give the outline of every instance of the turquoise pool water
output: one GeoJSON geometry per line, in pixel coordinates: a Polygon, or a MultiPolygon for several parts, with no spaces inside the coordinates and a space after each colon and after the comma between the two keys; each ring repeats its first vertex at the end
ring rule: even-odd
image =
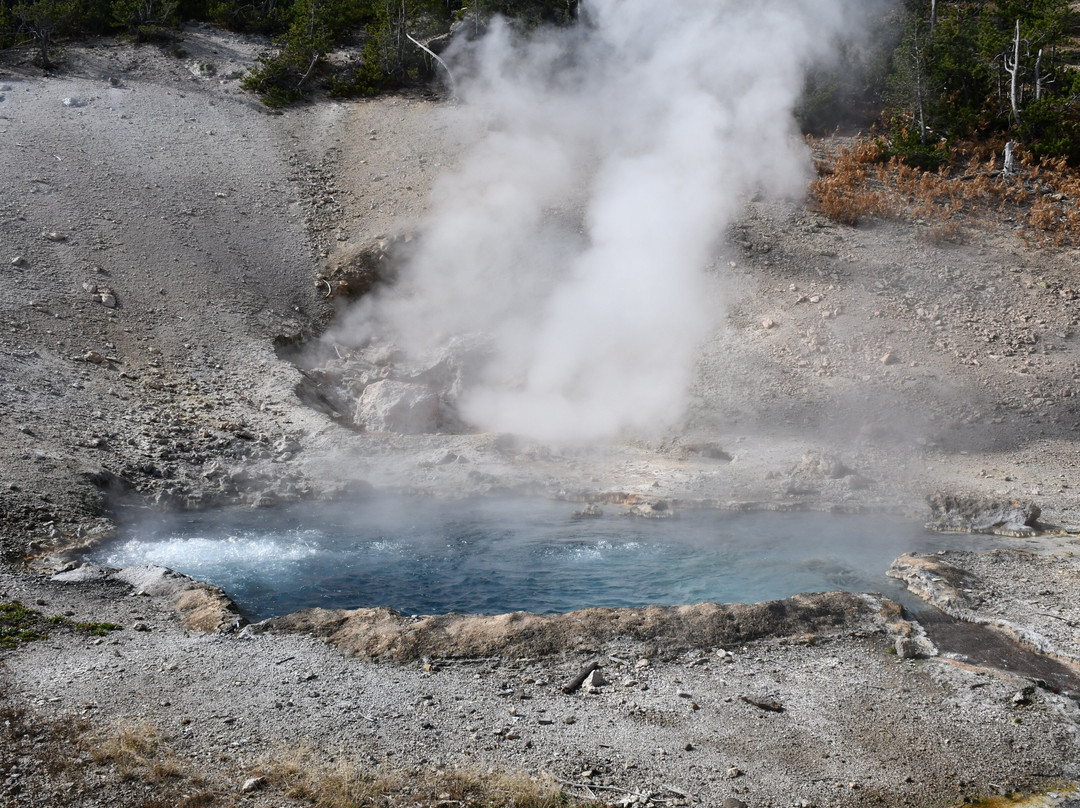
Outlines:
{"type": "Polygon", "coordinates": [[[883,592],[897,598],[903,590],[884,574],[892,560],[903,552],[973,545],[973,537],[930,535],[919,525],[878,516],[844,516],[809,513],[733,513],[711,510],[683,511],[670,520],[647,520],[628,517],[612,506],[599,518],[575,518],[573,504],[525,500],[477,500],[450,502],[423,499],[384,498],[352,503],[301,503],[273,509],[234,508],[188,514],[145,516],[133,521],[116,540],[90,554],[88,560],[113,567],[157,563],[220,586],[252,617],[261,618],[309,607],[344,608],[384,605],[406,614],[534,612],[562,612],[590,606],[621,607],[702,602],[755,602],[810,591],[842,590],[883,592]]]}

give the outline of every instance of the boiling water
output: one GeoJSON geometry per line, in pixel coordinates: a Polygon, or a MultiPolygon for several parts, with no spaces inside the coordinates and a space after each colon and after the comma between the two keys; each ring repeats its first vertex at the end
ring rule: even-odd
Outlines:
{"type": "Polygon", "coordinates": [[[751,602],[786,597],[799,592],[837,590],[885,592],[896,598],[900,586],[883,575],[893,559],[905,551],[941,549],[944,541],[972,546],[971,537],[930,535],[913,523],[881,518],[800,513],[737,514],[707,510],[681,512],[676,519],[646,520],[624,516],[616,507],[600,518],[574,518],[574,505],[536,501],[443,501],[412,499],[383,499],[354,503],[302,503],[274,509],[229,509],[149,518],[133,523],[118,539],[89,555],[89,561],[114,567],[159,564],[221,586],[249,616],[262,618],[309,607],[350,608],[383,605],[407,614],[534,612],[559,612],[593,606],[619,607],[703,602],[751,602]]]}

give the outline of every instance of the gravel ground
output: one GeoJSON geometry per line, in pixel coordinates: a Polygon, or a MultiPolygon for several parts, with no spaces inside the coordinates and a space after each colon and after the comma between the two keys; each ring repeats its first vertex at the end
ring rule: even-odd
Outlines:
{"type": "MultiPolygon", "coordinates": [[[[292,804],[282,781],[285,751],[311,747],[318,759],[403,775],[413,785],[437,770],[547,772],[572,793],[608,801],[776,806],[942,805],[1016,789],[1048,791],[1079,778],[1076,699],[1032,685],[1033,673],[1004,673],[951,652],[920,660],[889,653],[912,627],[872,597],[837,626],[786,624],[769,638],[724,642],[730,655],[672,622],[665,643],[606,635],[579,615],[565,618],[563,650],[460,658],[450,645],[429,658],[398,662],[358,657],[311,625],[304,633],[198,632],[177,588],[142,596],[124,582],[50,582],[20,562],[29,553],[62,567],[56,549],[109,534],[109,497],[125,493],[162,508],[344,495],[357,486],[457,495],[502,491],[631,505],[646,502],[898,512],[925,519],[927,494],[939,490],[1038,503],[1045,525],[1080,526],[1075,486],[1078,372],[1076,254],[1030,250],[1004,224],[971,233],[966,244],[933,244],[918,223],[839,227],[796,202],[751,204],[708,270],[711,292],[727,317],[701,351],[692,407],[683,424],[662,438],[573,451],[482,435],[372,435],[351,430],[303,402],[316,359],[299,369],[284,350],[320,332],[334,311],[316,278],[371,242],[410,232],[422,215],[430,182],[461,153],[460,111],[423,97],[316,103],[270,115],[237,86],[260,45],[206,28],[186,31],[180,55],[113,41],[68,49],[64,71],[44,76],[15,51],[0,53],[0,214],[0,510],[3,514],[0,602],[21,601],[48,617],[124,626],[99,638],[66,624],[47,628],[48,638],[1,651],[0,805],[292,804]],[[610,684],[565,695],[560,685],[595,660],[610,684]],[[144,739],[137,765],[114,750],[133,734],[144,739]],[[269,782],[240,794],[244,780],[262,772],[269,782]]],[[[1008,552],[969,561],[983,585],[963,616],[1046,639],[1043,650],[1076,664],[1074,538],[1066,534],[1001,542],[1008,552]]],[[[1041,804],[1069,804],[1058,790],[1041,804]]]]}

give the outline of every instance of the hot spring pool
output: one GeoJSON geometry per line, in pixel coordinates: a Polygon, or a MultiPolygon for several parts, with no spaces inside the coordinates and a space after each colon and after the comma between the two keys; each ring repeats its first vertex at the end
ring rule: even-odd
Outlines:
{"type": "Polygon", "coordinates": [[[702,602],[751,602],[786,597],[799,592],[838,590],[882,592],[898,598],[903,589],[883,573],[902,552],[976,546],[978,537],[930,535],[918,525],[890,518],[806,513],[729,513],[712,510],[682,511],[675,519],[647,520],[628,517],[612,506],[600,518],[573,518],[576,505],[532,500],[448,502],[422,499],[382,498],[354,503],[302,503],[271,509],[231,508],[191,514],[155,515],[132,521],[117,539],[89,554],[87,561],[115,567],[156,563],[221,586],[250,617],[263,618],[309,607],[342,608],[387,605],[405,614],[536,612],[563,612],[590,606],[629,607],[702,602]]]}

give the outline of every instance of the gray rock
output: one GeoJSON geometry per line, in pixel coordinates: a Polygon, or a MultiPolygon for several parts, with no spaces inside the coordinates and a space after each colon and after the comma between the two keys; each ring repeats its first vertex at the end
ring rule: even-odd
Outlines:
{"type": "Polygon", "coordinates": [[[685,451],[690,454],[710,459],[718,460],[724,462],[731,462],[734,458],[729,452],[725,451],[720,444],[712,441],[705,441],[685,445],[685,451]]]}
{"type": "Polygon", "coordinates": [[[117,572],[115,568],[106,567],[89,564],[83,564],[82,566],[53,575],[49,580],[67,583],[78,583],[105,580],[117,572]]]}
{"type": "Polygon", "coordinates": [[[1030,534],[1036,531],[1036,523],[1040,514],[1040,508],[1032,502],[1020,500],[998,500],[976,495],[937,493],[929,498],[931,517],[930,528],[937,530],[959,531],[1013,536],[1030,534]]]}
{"type": "Polygon", "coordinates": [[[641,518],[656,519],[665,519],[672,518],[676,515],[675,512],[666,501],[658,500],[657,501],[640,503],[634,505],[629,509],[628,513],[633,516],[641,518]]]}
{"type": "Polygon", "coordinates": [[[597,692],[604,686],[610,684],[599,669],[596,669],[591,672],[585,680],[583,684],[585,691],[590,693],[597,692]]]}
{"type": "Polygon", "coordinates": [[[1027,706],[1031,704],[1035,691],[1035,686],[1028,686],[1017,692],[1011,697],[1011,704],[1014,706],[1027,706]]]}
{"type": "Polygon", "coordinates": [[[594,503],[585,506],[584,508],[575,511],[571,514],[571,518],[576,520],[590,518],[599,518],[603,516],[603,509],[598,505],[594,503]]]}
{"type": "Polygon", "coordinates": [[[932,657],[937,655],[938,651],[934,644],[926,636],[916,636],[912,637],[901,637],[896,640],[895,645],[897,656],[902,659],[919,659],[932,657]]]}
{"type": "Polygon", "coordinates": [[[822,452],[808,451],[804,455],[797,470],[801,474],[809,477],[833,479],[840,479],[854,472],[836,456],[822,452]]]}
{"type": "Polygon", "coordinates": [[[366,387],[355,409],[354,422],[370,432],[394,432],[402,434],[420,434],[434,432],[438,425],[439,399],[427,385],[386,380],[377,382],[366,387]]]}
{"type": "Polygon", "coordinates": [[[250,777],[245,780],[240,789],[242,793],[252,793],[264,787],[266,783],[266,778],[262,776],[257,777],[250,777]]]}

